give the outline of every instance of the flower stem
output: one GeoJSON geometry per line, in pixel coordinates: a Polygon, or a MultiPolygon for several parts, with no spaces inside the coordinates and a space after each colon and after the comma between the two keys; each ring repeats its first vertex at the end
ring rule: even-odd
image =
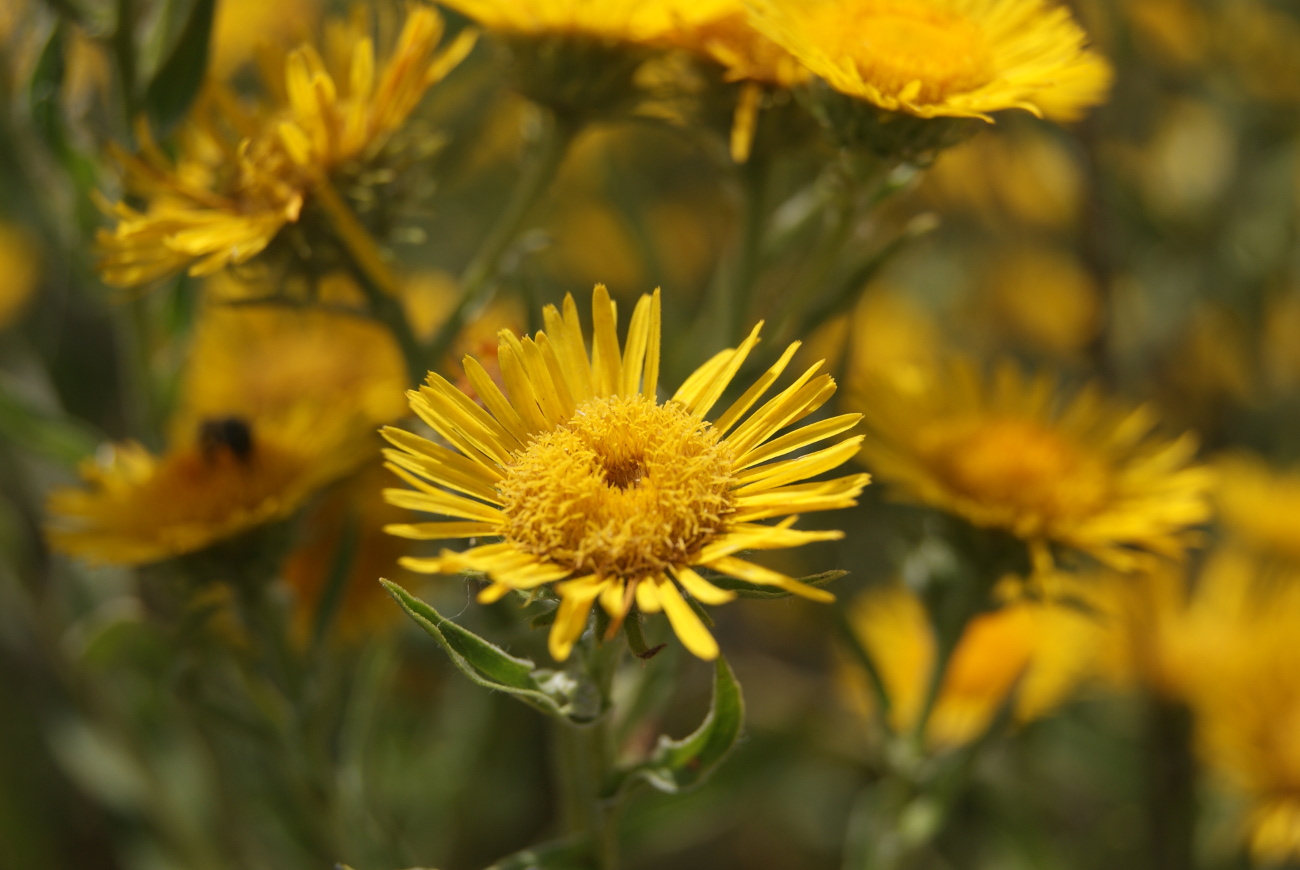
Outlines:
{"type": "Polygon", "coordinates": [[[450,315],[440,326],[430,345],[427,358],[435,364],[445,356],[470,315],[486,297],[499,268],[502,256],[514,241],[533,207],[548,188],[558,171],[572,141],[581,128],[577,121],[542,110],[544,114],[540,132],[527,165],[514,192],[472,259],[462,272],[459,281],[461,295],[450,315]]]}
{"type": "Polygon", "coordinates": [[[376,242],[329,180],[322,175],[312,188],[316,199],[325,212],[351,260],[352,270],[365,296],[373,316],[387,327],[397,342],[405,360],[411,385],[417,385],[423,381],[427,373],[426,361],[430,358],[412,330],[399,297],[400,289],[396,279],[384,261],[376,242]]]}

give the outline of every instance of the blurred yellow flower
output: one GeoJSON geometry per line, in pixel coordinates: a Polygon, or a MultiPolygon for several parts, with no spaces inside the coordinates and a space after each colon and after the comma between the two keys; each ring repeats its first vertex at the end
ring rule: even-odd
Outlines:
{"type": "Polygon", "coordinates": [[[219,0],[211,40],[209,74],[218,80],[226,80],[238,71],[239,67],[253,60],[258,52],[282,44],[292,44],[304,41],[315,28],[322,5],[316,0],[281,0],[272,4],[256,0],[219,0]]]}
{"type": "Polygon", "coordinates": [[[473,33],[464,32],[439,52],[444,23],[432,9],[412,7],[390,59],[377,70],[373,40],[358,15],[327,27],[326,57],[307,44],[288,53],[278,77],[263,82],[271,100],[248,108],[221,85],[210,86],[182,135],[182,157],[173,164],[141,129],[139,156],[123,156],[127,188],[148,200],[143,212],[121,201],[112,207],[118,224],[97,236],[103,255],[99,270],[107,284],[137,286],[186,268],[191,275],[208,275],[261,254],[286,224],[297,222],[307,201],[314,196],[333,212],[339,199],[329,175],[350,162],[374,157],[404,123],[429,87],[445,77],[473,47],[473,33]]]}
{"type": "Polygon", "coordinates": [[[1112,78],[1109,64],[1085,47],[1086,37],[1065,8],[1034,0],[751,0],[756,26],[839,92],[888,110],[924,117],[972,117],[989,119],[990,113],[1017,108],[1056,119],[1071,120],[1104,98],[1112,78]]]}
{"type": "MultiPolygon", "coordinates": [[[[1063,605],[1021,601],[975,617],[963,632],[942,680],[924,732],[927,744],[938,749],[966,744],[985,733],[1002,707],[1010,701],[1016,720],[1022,723],[1045,715],[1065,701],[1089,673],[1103,632],[1098,622],[1081,611],[1063,605]]],[[[850,616],[854,632],[879,675],[889,702],[888,725],[894,733],[911,733],[919,726],[936,665],[937,644],[933,628],[921,600],[902,586],[892,585],[867,591],[854,602],[850,616]]],[[[867,702],[870,715],[876,715],[873,692],[863,690],[869,677],[858,668],[852,672],[859,697],[867,702]]]]}
{"type": "Polygon", "coordinates": [[[685,646],[701,658],[715,658],[719,647],[687,599],[717,605],[735,597],[697,574],[695,566],[826,602],[834,596],[735,555],[743,550],[780,549],[842,537],[840,532],[796,531],[793,513],[849,507],[870,478],[862,473],[814,483],[801,482],[839,466],[857,452],[859,437],[796,458],[770,461],[850,429],[861,415],[845,414],[772,437],[817,410],[836,391],[833,379],[813,366],[782,392],[744,417],[777,380],[799,345],[795,344],[712,424],[705,420],[758,341],[758,328],[737,348],[721,351],[689,377],[667,403],[657,402],[660,344],[659,294],[641,297],[632,315],[626,343],[619,351],[615,305],[599,284],[593,298],[594,333],[589,357],[574,299],[544,311],[546,330],[529,339],[503,330],[497,357],[507,392],[502,392],[473,357],[465,358],[465,372],[482,403],[482,408],[436,373],[411,399],[412,410],[455,450],[399,429],[384,428],[391,468],[416,489],[388,490],[392,504],[451,517],[453,521],[390,526],[391,533],[416,539],[500,537],[501,541],[430,559],[404,559],[403,566],[426,573],[482,572],[491,580],[478,599],[493,602],[513,590],[534,590],[549,583],[562,601],[549,637],[551,654],[563,661],[584,631],[596,599],[611,617],[611,637],[635,605],[642,614],[663,610],[685,646]],[[775,527],[758,521],[785,516],[775,527]]]}
{"type": "Polygon", "coordinates": [[[95,563],[129,565],[146,564],[197,551],[260,525],[290,516],[310,495],[359,464],[369,447],[369,438],[357,437],[356,423],[336,412],[320,415],[301,413],[266,421],[233,417],[205,419],[188,438],[159,457],[135,443],[108,445],[81,466],[85,487],[54,490],[48,501],[48,537],[53,548],[95,563]]]}
{"type": "Polygon", "coordinates": [[[9,224],[0,223],[0,331],[16,322],[36,288],[40,277],[40,266],[35,252],[37,248],[35,241],[27,232],[9,224]]]}
{"type": "Polygon", "coordinates": [[[1021,245],[996,249],[991,257],[974,305],[996,335],[1033,350],[1058,357],[1077,355],[1089,345],[1101,329],[1101,298],[1095,281],[1075,255],[1049,245],[1021,245]]]}
{"type": "Polygon", "coordinates": [[[977,526],[1003,529],[1026,541],[1040,567],[1050,562],[1049,542],[1076,548],[1121,571],[1141,565],[1143,552],[1179,558],[1193,540],[1188,528],[1208,520],[1211,476],[1206,468],[1190,465],[1197,443],[1190,433],[1171,441],[1151,434],[1156,421],[1145,407],[1128,410],[1110,405],[1095,389],[1085,388],[1067,399],[1051,376],[1026,377],[1013,363],[1000,364],[986,380],[969,360],[956,360],[948,367],[934,370],[922,389],[903,391],[878,382],[853,396],[854,404],[864,410],[868,431],[860,459],[882,479],[892,484],[894,496],[956,514],[977,526]]]}
{"type": "Polygon", "coordinates": [[[1241,550],[1229,549],[1215,553],[1197,578],[1194,595],[1175,619],[1167,656],[1174,688],[1195,714],[1196,745],[1203,762],[1229,786],[1248,800],[1245,835],[1257,860],[1271,864],[1300,858],[1300,650],[1295,641],[1296,626],[1300,623],[1300,574],[1293,568],[1278,571],[1241,550]]]}
{"type": "MultiPolygon", "coordinates": [[[[396,344],[384,326],[362,317],[316,307],[297,308],[232,304],[251,289],[222,274],[208,281],[208,301],[200,311],[180,393],[180,404],[172,428],[178,439],[212,416],[266,419],[306,406],[327,409],[345,407],[363,427],[394,421],[406,412],[401,394],[407,383],[405,363],[396,344]]],[[[321,303],[361,302],[360,291],[344,276],[331,276],[317,290],[321,303]]]]}
{"type": "Polygon", "coordinates": [[[921,389],[937,362],[936,348],[941,344],[940,330],[928,313],[901,291],[887,286],[877,286],[865,292],[844,326],[847,340],[847,385],[851,396],[869,384],[883,382],[903,391],[921,389]]]}
{"type": "Polygon", "coordinates": [[[1258,457],[1244,453],[1234,453],[1217,461],[1218,483],[1215,492],[1219,521],[1236,542],[1261,556],[1291,561],[1300,566],[1300,470],[1274,470],[1258,457]]]}
{"type": "Polygon", "coordinates": [[[941,153],[928,173],[923,177],[921,189],[935,208],[945,213],[961,208],[993,224],[1005,222],[1066,229],[1078,221],[1084,200],[1084,174],[1078,158],[1058,139],[1040,129],[1017,125],[999,129],[998,135],[977,137],[941,153]]]}

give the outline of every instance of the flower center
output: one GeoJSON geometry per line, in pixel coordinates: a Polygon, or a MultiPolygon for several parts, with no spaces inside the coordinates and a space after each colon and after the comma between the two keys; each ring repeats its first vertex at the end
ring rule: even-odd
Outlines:
{"type": "Polygon", "coordinates": [[[966,18],[929,7],[930,4],[910,2],[874,3],[852,23],[840,22],[833,32],[853,36],[842,43],[842,55],[851,59],[864,82],[875,87],[885,96],[902,97],[909,103],[939,103],[951,95],[972,91],[994,78],[992,60],[983,31],[966,18]]]}
{"type": "Polygon", "coordinates": [[[1079,518],[1092,513],[1105,501],[1110,478],[1102,462],[1081,452],[1076,446],[1040,424],[1029,420],[1006,419],[951,426],[947,431],[926,440],[936,468],[950,487],[982,504],[1015,512],[1024,532],[1041,531],[1041,526],[1063,518],[1079,518]]]}
{"type": "Polygon", "coordinates": [[[674,404],[660,406],[641,397],[592,399],[580,406],[570,421],[534,440],[517,456],[498,485],[506,518],[504,537],[528,553],[545,556],[580,573],[613,574],[630,577],[662,572],[670,565],[687,564],[699,547],[722,530],[726,515],[732,511],[732,453],[707,423],[674,404]]]}

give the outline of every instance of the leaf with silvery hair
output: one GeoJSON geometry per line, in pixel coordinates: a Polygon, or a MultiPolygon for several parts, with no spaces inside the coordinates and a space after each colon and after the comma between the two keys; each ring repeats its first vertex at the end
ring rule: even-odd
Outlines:
{"type": "Polygon", "coordinates": [[[623,772],[619,778],[618,789],[629,789],[642,780],[662,792],[678,793],[698,786],[716,770],[738,741],[744,725],[744,704],[740,686],[725,659],[720,655],[716,662],[711,706],[704,720],[696,731],[679,741],[662,735],[658,745],[649,759],[623,772]]]}
{"type": "MultiPolygon", "coordinates": [[[[767,599],[778,599],[792,597],[792,593],[777,587],[757,584],[731,577],[719,576],[709,578],[709,582],[718,587],[732,592],[742,598],[767,599]]],[[[843,570],[832,570],[800,578],[799,582],[816,587],[823,587],[849,573],[843,570]]]]}
{"type": "Polygon", "coordinates": [[[475,683],[486,688],[510,694],[545,713],[581,722],[590,720],[600,713],[599,695],[595,688],[571,672],[540,669],[529,659],[516,657],[438,613],[435,609],[392,582],[381,579],[383,585],[413,620],[441,646],[459,670],[475,683]]]}

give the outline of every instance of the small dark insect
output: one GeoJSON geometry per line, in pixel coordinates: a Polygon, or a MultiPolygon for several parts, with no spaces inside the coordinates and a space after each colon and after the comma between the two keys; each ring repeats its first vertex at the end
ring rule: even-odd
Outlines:
{"type": "Polygon", "coordinates": [[[655,656],[665,648],[667,644],[665,643],[650,648],[644,652],[637,654],[637,657],[643,660],[647,661],[655,656]]]}
{"type": "Polygon", "coordinates": [[[199,443],[205,459],[212,461],[220,450],[226,450],[241,462],[247,462],[251,457],[253,450],[252,430],[246,421],[237,417],[226,417],[204,420],[199,426],[199,443]]]}

